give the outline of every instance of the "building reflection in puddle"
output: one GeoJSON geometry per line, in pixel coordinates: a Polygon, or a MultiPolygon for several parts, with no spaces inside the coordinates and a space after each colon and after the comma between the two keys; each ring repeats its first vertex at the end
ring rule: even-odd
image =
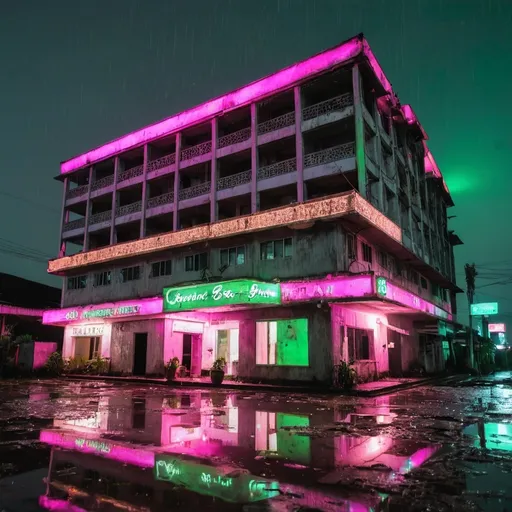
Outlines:
{"type": "Polygon", "coordinates": [[[327,425],[374,422],[376,426],[391,424],[394,418],[385,399],[378,401],[375,406],[319,410],[315,404],[278,402],[263,403],[234,394],[194,391],[165,398],[124,396],[101,398],[96,414],[77,420],[54,420],[54,428],[41,431],[40,440],[53,447],[46,496],[41,497],[41,507],[51,510],[72,510],[58,508],[60,501],[87,510],[163,510],[170,494],[180,487],[180,508],[209,499],[223,500],[224,505],[266,501],[271,510],[287,510],[287,505],[314,507],[324,510],[351,511],[377,510],[383,498],[378,493],[350,497],[337,486],[320,485],[330,480],[334,483],[338,472],[347,472],[347,467],[368,468],[381,467],[390,480],[421,465],[436,452],[436,447],[403,444],[383,435],[365,436],[334,436],[314,435],[327,425]]]}

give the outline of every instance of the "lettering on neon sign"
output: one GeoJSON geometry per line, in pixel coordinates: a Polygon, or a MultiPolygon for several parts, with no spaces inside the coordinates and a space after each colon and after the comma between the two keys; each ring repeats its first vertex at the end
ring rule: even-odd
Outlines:
{"type": "Polygon", "coordinates": [[[75,442],[76,447],[81,449],[86,448],[91,449],[98,452],[105,453],[110,453],[111,449],[110,445],[106,443],[93,440],[80,439],[76,439],[75,442]]]}
{"type": "Polygon", "coordinates": [[[75,337],[102,336],[104,333],[104,325],[93,325],[91,326],[78,326],[72,328],[72,336],[75,337]]]}
{"type": "Polygon", "coordinates": [[[85,311],[81,314],[83,319],[98,318],[106,318],[126,315],[137,314],[140,310],[139,306],[133,305],[135,306],[123,306],[115,308],[106,308],[94,310],[85,311]]]}
{"type": "Polygon", "coordinates": [[[234,305],[241,304],[281,304],[281,290],[279,284],[258,282],[249,280],[234,280],[229,282],[208,284],[186,287],[164,289],[164,311],[173,311],[187,309],[193,309],[234,305]]]}

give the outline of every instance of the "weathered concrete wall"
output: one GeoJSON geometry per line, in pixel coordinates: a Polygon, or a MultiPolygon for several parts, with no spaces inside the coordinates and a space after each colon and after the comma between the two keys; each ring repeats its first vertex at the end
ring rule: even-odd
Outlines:
{"type": "Polygon", "coordinates": [[[111,369],[113,372],[128,373],[132,373],[133,369],[135,341],[135,333],[148,333],[146,369],[146,375],[163,375],[164,371],[164,349],[165,319],[157,319],[155,320],[148,320],[112,323],[112,338],[110,355],[111,359],[111,369]]]}
{"type": "MultiPolygon", "coordinates": [[[[334,364],[338,364],[341,360],[348,361],[348,344],[345,338],[345,327],[349,327],[372,330],[373,332],[373,348],[370,346],[370,360],[375,362],[376,369],[379,374],[389,370],[387,338],[386,316],[376,309],[373,313],[370,308],[364,310],[356,305],[342,304],[336,304],[331,307],[333,320],[332,324],[333,352],[335,360],[334,364]]],[[[355,365],[360,376],[368,371],[367,366],[360,363],[355,365]]]]}
{"type": "Polygon", "coordinates": [[[417,363],[424,364],[422,361],[422,357],[420,350],[419,337],[413,326],[413,318],[403,315],[389,315],[389,322],[393,325],[409,332],[409,336],[402,335],[401,340],[401,355],[402,371],[407,372],[411,367],[413,365],[417,363]]]}
{"type": "MultiPolygon", "coordinates": [[[[247,311],[212,315],[212,320],[219,322],[226,320],[239,322],[239,357],[238,375],[243,378],[249,378],[263,381],[284,379],[294,381],[326,381],[331,378],[332,368],[331,331],[330,312],[316,308],[316,306],[304,306],[300,307],[259,309],[247,311]],[[296,366],[256,365],[256,320],[277,320],[294,318],[307,318],[309,335],[309,366],[296,366]]],[[[210,344],[214,338],[211,334],[209,338],[210,344]]],[[[203,362],[203,367],[208,363],[203,362]]],[[[206,345],[206,351],[210,348],[206,345]]]]}

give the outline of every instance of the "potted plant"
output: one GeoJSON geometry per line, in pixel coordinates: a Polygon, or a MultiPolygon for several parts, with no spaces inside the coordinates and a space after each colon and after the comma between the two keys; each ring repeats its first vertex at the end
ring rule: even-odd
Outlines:
{"type": "Polygon", "coordinates": [[[336,374],[337,382],[337,386],[343,389],[348,390],[352,389],[356,383],[357,379],[357,372],[353,366],[353,362],[340,361],[340,363],[337,367],[337,376],[336,374]]]}
{"type": "Polygon", "coordinates": [[[167,364],[165,370],[165,375],[168,382],[173,381],[175,378],[177,369],[179,368],[180,364],[179,360],[177,357],[173,357],[167,364]]]}
{"type": "Polygon", "coordinates": [[[222,384],[225,374],[224,369],[226,365],[226,360],[222,357],[215,360],[210,371],[210,375],[211,381],[214,386],[219,386],[222,384]]]}

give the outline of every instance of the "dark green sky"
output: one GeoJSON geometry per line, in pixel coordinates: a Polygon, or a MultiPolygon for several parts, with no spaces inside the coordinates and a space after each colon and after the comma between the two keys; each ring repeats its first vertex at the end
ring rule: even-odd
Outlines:
{"type": "MultiPolygon", "coordinates": [[[[2,9],[0,20],[0,54],[3,65],[0,87],[1,134],[0,251],[11,241],[56,256],[61,189],[52,179],[58,172],[58,162],[142,126],[268,74],[363,31],[402,101],[412,105],[430,138],[430,145],[456,202],[451,223],[466,244],[456,251],[459,273],[467,260],[486,265],[503,261],[503,273],[512,275],[512,251],[510,194],[512,187],[510,159],[512,144],[511,122],[512,0],[165,0],[47,0],[22,0],[2,9]]],[[[59,282],[46,276],[44,264],[0,252],[0,270],[47,282],[59,282]]],[[[508,286],[489,286],[476,293],[479,300],[502,299],[501,308],[512,320],[512,292],[508,286]]],[[[494,281],[479,280],[479,286],[494,281]]]]}

